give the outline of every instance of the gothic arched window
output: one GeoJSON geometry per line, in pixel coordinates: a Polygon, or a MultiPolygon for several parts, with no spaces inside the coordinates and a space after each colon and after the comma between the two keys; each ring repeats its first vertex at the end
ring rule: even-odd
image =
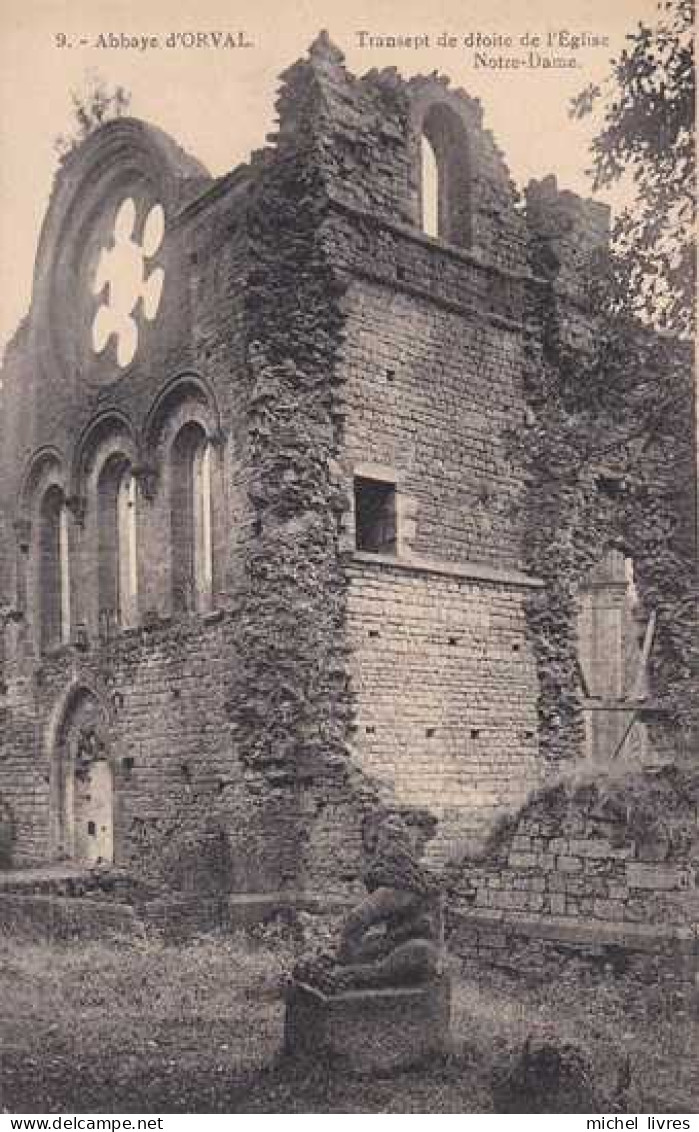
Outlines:
{"type": "Polygon", "coordinates": [[[133,627],[137,624],[138,610],[136,485],[130,464],[122,455],[115,455],[106,462],[99,477],[97,493],[98,501],[99,615],[102,632],[108,632],[111,627],[117,625],[123,628],[133,627]]]}
{"type": "Polygon", "coordinates": [[[43,648],[66,641],[70,633],[69,576],[67,516],[62,490],[55,485],[47,489],[42,498],[40,508],[38,591],[39,605],[40,640],[43,648]]]}
{"type": "Polygon", "coordinates": [[[171,448],[171,556],[172,602],[174,611],[194,611],[203,612],[211,608],[213,587],[213,554],[211,486],[211,445],[202,426],[195,422],[187,422],[177,434],[171,448]]]}
{"type": "Polygon", "coordinates": [[[421,137],[421,183],[422,223],[423,231],[429,236],[437,238],[439,234],[438,194],[439,190],[439,171],[436,155],[432,145],[427,135],[423,133],[421,137]]]}

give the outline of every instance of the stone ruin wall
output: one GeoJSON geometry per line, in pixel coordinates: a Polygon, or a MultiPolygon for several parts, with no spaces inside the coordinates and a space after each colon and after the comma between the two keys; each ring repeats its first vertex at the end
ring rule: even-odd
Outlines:
{"type": "Polygon", "coordinates": [[[699,841],[696,821],[699,783],[696,773],[676,766],[651,769],[614,768],[595,777],[588,770],[539,792],[492,837],[484,855],[465,860],[450,871],[450,945],[468,970],[481,963],[521,971],[531,979],[543,978],[573,962],[622,975],[627,973],[653,981],[659,978],[693,986],[699,964],[699,942],[697,937],[699,841]]]}
{"type": "MultiPolygon", "coordinates": [[[[166,615],[86,656],[75,650],[38,662],[20,629],[12,628],[1,787],[17,815],[19,859],[40,861],[47,837],[48,767],[43,737],[66,672],[103,695],[118,752],[117,789],[123,820],[117,827],[123,863],[153,862],[179,885],[206,888],[217,874],[238,890],[341,890],[356,881],[359,821],[378,796],[435,812],[442,821],[433,859],[453,863],[502,810],[516,809],[545,773],[536,725],[539,672],[527,620],[527,603],[538,582],[527,573],[521,545],[521,473],[506,434],[525,418],[524,372],[542,357],[542,312],[552,293],[540,271],[554,253],[561,265],[555,300],[572,335],[590,332],[577,258],[605,237],[606,217],[548,181],[532,189],[526,221],[476,103],[426,79],[404,84],[391,71],[357,80],[346,73],[337,52],[323,41],[283,77],[279,134],[250,163],[183,209],[191,312],[171,312],[172,340],[161,357],[208,374],[221,407],[226,508],[222,608],[206,622],[169,623],[166,615]],[[420,234],[415,148],[420,115],[439,96],[459,110],[469,130],[474,176],[470,249],[448,248],[420,234]],[[391,560],[354,552],[353,474],[394,476],[399,492],[400,554],[391,560]],[[183,851],[168,860],[167,842],[177,835],[183,851]],[[246,216],[244,229],[231,226],[230,212],[246,216]]],[[[644,904],[632,894],[656,875],[605,849],[604,836],[586,851],[588,831],[554,811],[522,821],[511,847],[493,869],[454,887],[457,908],[497,918],[525,913],[597,924],[644,904]]],[[[28,451],[39,440],[20,431],[28,451]]],[[[156,523],[151,555],[160,556],[156,523]]]]}

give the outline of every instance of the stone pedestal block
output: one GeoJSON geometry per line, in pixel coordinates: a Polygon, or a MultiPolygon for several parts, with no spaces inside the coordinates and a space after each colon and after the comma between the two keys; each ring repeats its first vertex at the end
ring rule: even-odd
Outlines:
{"type": "Polygon", "coordinates": [[[290,1054],[328,1058],[346,1071],[364,1074],[393,1072],[416,1064],[430,1056],[445,1051],[448,1045],[450,1012],[450,981],[445,975],[419,986],[356,990],[330,996],[302,983],[293,982],[286,996],[285,1049],[290,1054]]]}

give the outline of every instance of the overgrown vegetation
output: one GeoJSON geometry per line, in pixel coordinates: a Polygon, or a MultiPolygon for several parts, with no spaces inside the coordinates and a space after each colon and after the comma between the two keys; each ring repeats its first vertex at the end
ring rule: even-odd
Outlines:
{"type": "Polygon", "coordinates": [[[654,25],[642,22],[627,38],[628,45],[612,63],[611,72],[603,86],[588,85],[573,102],[572,113],[575,118],[602,112],[602,124],[592,144],[594,190],[605,188],[621,180],[634,187],[632,203],[618,214],[613,233],[617,303],[660,328],[680,335],[692,334],[695,324],[696,237],[696,182],[694,28],[695,0],[661,0],[654,25]]]}
{"type": "Polygon", "coordinates": [[[126,113],[130,105],[131,95],[121,84],[113,88],[95,72],[87,72],[83,89],[73,89],[70,93],[73,113],[70,128],[66,133],[58,136],[53,144],[61,162],[92,133],[107,121],[120,117],[126,113]]]}
{"type": "MultiPolygon", "coordinates": [[[[628,315],[598,320],[596,334],[583,351],[569,343],[565,318],[554,301],[543,301],[541,315],[544,328],[544,349],[528,366],[526,390],[530,411],[529,422],[519,440],[529,479],[524,547],[530,567],[546,584],[529,602],[529,622],[539,663],[542,748],[553,761],[577,754],[582,740],[582,691],[578,667],[577,620],[579,587],[608,546],[618,546],[633,560],[635,579],[646,620],[655,611],[657,624],[650,670],[651,695],[678,747],[686,748],[697,725],[697,690],[699,686],[699,594],[691,522],[694,380],[689,353],[681,344],[642,330],[628,315]]],[[[591,300],[596,310],[607,310],[613,284],[601,265],[591,265],[591,300]]]]}
{"type": "Polygon", "coordinates": [[[0,999],[3,1003],[0,1049],[0,1109],[17,1112],[431,1112],[537,1111],[588,1111],[593,1099],[601,1111],[696,1111],[699,1100],[692,1053],[697,1037],[686,1000],[669,997],[661,986],[644,988],[588,972],[572,962],[555,985],[528,987],[525,981],[482,971],[476,980],[456,979],[452,1019],[453,1053],[435,1062],[390,1078],[356,1081],[316,1060],[313,1065],[291,1064],[280,1056],[283,1028],[283,983],[293,961],[293,939],[285,930],[266,928],[248,935],[202,938],[179,948],[148,939],[61,946],[0,939],[0,999]]]}
{"type": "Polygon", "coordinates": [[[635,184],[634,201],[614,222],[610,255],[603,249],[580,268],[588,273],[588,316],[572,329],[571,313],[552,290],[541,292],[542,350],[533,348],[525,389],[529,404],[529,425],[520,441],[530,486],[524,549],[531,569],[543,579],[546,587],[529,602],[529,621],[539,666],[542,747],[552,761],[577,755],[582,741],[582,694],[577,663],[576,623],[579,585],[609,545],[620,547],[633,560],[636,584],[647,620],[655,612],[657,625],[650,669],[650,692],[665,726],[664,747],[696,756],[699,694],[699,599],[693,507],[696,390],[690,348],[682,339],[693,327],[695,304],[695,143],[693,12],[692,0],[664,0],[654,27],[639,25],[603,87],[587,87],[572,104],[575,117],[601,112],[603,121],[591,147],[595,189],[623,181],[635,184]]]}

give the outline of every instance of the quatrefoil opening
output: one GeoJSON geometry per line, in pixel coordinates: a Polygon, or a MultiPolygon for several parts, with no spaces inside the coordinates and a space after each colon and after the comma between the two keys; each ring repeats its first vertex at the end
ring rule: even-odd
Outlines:
{"type": "Polygon", "coordinates": [[[124,369],[135,357],[138,345],[138,324],[134,314],[140,300],[144,317],[150,322],[155,319],[160,303],[164,279],[164,270],[159,266],[146,275],[146,262],[155,256],[163,241],[165,224],[163,207],[158,203],[151,207],[144,222],[140,244],[134,238],[137,212],[134,200],[130,197],[121,202],[115,217],[111,247],[102,247],[92,288],[93,295],[100,296],[107,287],[107,296],[96,311],[92,326],[92,341],[95,352],[101,354],[112,336],[116,337],[117,364],[124,369]]]}

